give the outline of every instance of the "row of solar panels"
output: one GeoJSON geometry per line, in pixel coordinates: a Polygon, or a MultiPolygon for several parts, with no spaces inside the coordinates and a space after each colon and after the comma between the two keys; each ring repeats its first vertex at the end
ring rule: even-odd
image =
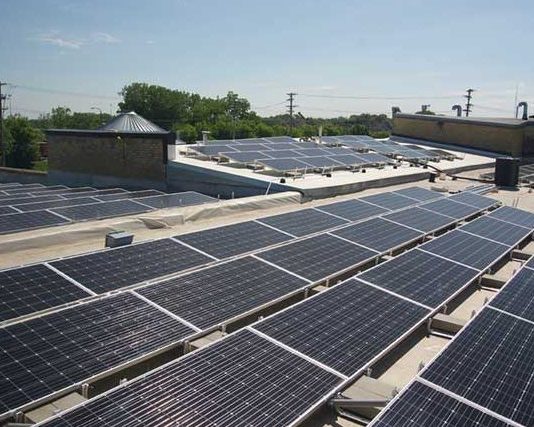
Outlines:
{"type": "MultiPolygon", "coordinates": [[[[386,217],[363,222],[260,252],[253,256],[242,257],[191,273],[138,288],[135,292],[125,292],[1,328],[0,335],[12,352],[0,371],[6,373],[0,385],[0,401],[5,411],[13,410],[47,394],[75,387],[80,381],[113,369],[163,347],[178,343],[201,331],[205,332],[229,319],[241,315],[306,288],[328,276],[372,260],[400,245],[423,238],[425,233],[393,222],[386,217]],[[15,350],[22,340],[30,351],[18,357],[15,350]],[[134,344],[125,349],[121,344],[121,334],[126,334],[134,344]],[[64,375],[53,374],[55,365],[62,366],[64,375]],[[147,319],[154,315],[154,324],[147,330],[147,319]],[[56,351],[48,346],[41,347],[43,341],[54,343],[56,351]],[[48,359],[46,366],[34,363],[38,360],[48,359]],[[175,333],[167,334],[165,329],[172,327],[175,333]],[[70,339],[64,340],[54,337],[69,335],[70,339]],[[84,333],[84,327],[91,331],[88,338],[84,333]],[[165,308],[156,316],[157,307],[165,308]],[[164,317],[171,314],[173,323],[164,317]],[[38,352],[42,347],[46,354],[38,352]],[[152,338],[154,330],[159,332],[152,338]]],[[[250,222],[219,228],[177,237],[197,247],[199,252],[183,253],[186,248],[171,238],[18,269],[7,270],[3,282],[12,286],[3,287],[6,300],[3,312],[15,317],[35,308],[46,299],[47,304],[61,303],[61,298],[79,298],[84,288],[88,295],[136,283],[152,275],[161,276],[185,261],[191,264],[210,262],[213,255],[202,256],[203,251],[223,251],[226,257],[247,249],[255,235],[250,231],[261,224],[250,222]],[[161,252],[150,254],[154,242],[160,246],[161,252]],[[176,257],[167,255],[181,245],[181,252],[176,257]],[[233,246],[229,244],[232,235],[240,240],[233,246]]],[[[271,226],[293,231],[295,236],[306,232],[301,223],[309,223],[308,232],[349,223],[340,217],[313,210],[306,210],[259,220],[271,226]],[[335,222],[324,223],[327,217],[335,222]]],[[[362,215],[385,210],[374,203],[380,203],[395,208],[401,204],[413,204],[419,201],[399,194],[371,195],[373,203],[352,200],[364,204],[364,210],[354,207],[350,215],[362,215]]],[[[496,202],[486,199],[486,207],[479,208],[451,201],[451,208],[468,208],[467,214],[472,215],[496,202]]],[[[419,189],[402,190],[421,199],[437,197],[434,193],[419,189]]],[[[349,211],[346,201],[324,207],[342,214],[349,211]]],[[[437,228],[452,224],[456,219],[448,217],[445,224],[438,219],[437,228]]],[[[275,240],[282,235],[289,238],[288,232],[280,230],[275,240]]],[[[435,216],[431,210],[419,209],[428,216],[435,216]]],[[[259,236],[272,228],[262,226],[259,236]]],[[[456,215],[462,218],[467,215],[465,211],[456,215]]]]}
{"type": "Polygon", "coordinates": [[[166,194],[156,190],[129,191],[119,188],[100,190],[89,187],[70,188],[62,185],[50,186],[45,186],[38,184],[5,184],[0,186],[0,234],[12,233],[50,226],[67,224],[71,222],[106,218],[147,212],[157,209],[172,207],[187,206],[213,202],[217,200],[195,192],[186,192],[166,194]]]}
{"type": "MultiPolygon", "coordinates": [[[[349,234],[359,234],[358,243],[381,251],[393,242],[403,241],[404,235],[395,236],[392,232],[393,222],[419,228],[419,232],[427,233],[477,212],[477,208],[455,202],[451,199],[433,202],[419,208],[397,213],[390,212],[423,202],[442,198],[441,194],[418,188],[408,188],[398,192],[386,193],[324,205],[312,208],[182,235],[169,239],[162,239],[60,259],[37,265],[4,270],[0,272],[3,297],[1,301],[0,322],[48,309],[86,297],[127,287],[170,274],[182,272],[208,264],[240,255],[316,233],[341,227],[379,215],[384,215],[383,219],[362,223],[351,233],[352,228],[343,229],[341,237],[352,238],[349,234]]],[[[408,238],[419,235],[408,228],[408,238]]],[[[465,196],[459,194],[460,202],[465,196]]]]}
{"type": "Polygon", "coordinates": [[[370,426],[377,427],[425,426],[432,427],[446,426],[451,427],[473,425],[502,427],[513,425],[534,426],[534,387],[532,383],[534,352],[534,257],[528,263],[508,282],[482,311],[470,321],[444,349],[391,403],[370,426]]]}
{"type": "Polygon", "coordinates": [[[64,426],[113,425],[128,423],[135,425],[163,425],[168,423],[198,425],[293,425],[301,421],[336,392],[360,375],[439,310],[441,306],[480,276],[487,268],[509,253],[514,246],[505,245],[497,250],[491,249],[497,236],[491,227],[480,225],[479,221],[489,219],[502,223],[498,237],[504,241],[509,233],[521,231],[524,240],[534,229],[534,215],[512,208],[502,208],[469,223],[472,231],[457,229],[323,292],[273,315],[210,345],[167,364],[41,424],[50,427],[64,426]],[[481,265],[475,258],[463,259],[469,266],[451,257],[465,245],[465,253],[481,245],[486,259],[481,265]],[[472,234],[473,227],[491,235],[492,239],[472,234]],[[428,268],[420,269],[421,263],[428,268]]]}

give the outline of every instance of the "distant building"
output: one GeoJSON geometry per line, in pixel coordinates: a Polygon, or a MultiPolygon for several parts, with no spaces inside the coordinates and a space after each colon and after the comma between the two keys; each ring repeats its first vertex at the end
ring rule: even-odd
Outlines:
{"type": "Polygon", "coordinates": [[[458,147],[471,148],[519,157],[534,155],[534,120],[525,120],[506,118],[483,118],[421,115],[397,113],[394,117],[394,126],[392,134],[396,136],[412,138],[447,144],[458,147]]]}
{"type": "Polygon", "coordinates": [[[175,143],[175,134],[163,129],[133,112],[119,114],[108,123],[97,130],[80,130],[56,129],[46,130],[49,162],[48,168],[49,182],[54,182],[73,185],[111,186],[120,186],[140,188],[166,188],[167,145],[175,143]]]}

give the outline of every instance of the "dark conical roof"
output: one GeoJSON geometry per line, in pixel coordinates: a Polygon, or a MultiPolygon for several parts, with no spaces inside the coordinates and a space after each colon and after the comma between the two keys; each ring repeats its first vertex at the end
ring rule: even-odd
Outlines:
{"type": "Polygon", "coordinates": [[[164,133],[166,131],[155,124],[151,122],[132,111],[132,112],[121,113],[114,117],[106,124],[99,128],[99,130],[104,131],[129,132],[144,133],[164,133]]]}

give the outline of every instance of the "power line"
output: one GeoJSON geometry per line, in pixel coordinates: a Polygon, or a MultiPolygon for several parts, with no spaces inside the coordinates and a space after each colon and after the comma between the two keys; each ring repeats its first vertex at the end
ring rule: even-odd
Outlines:
{"type": "Polygon", "coordinates": [[[434,96],[414,95],[416,96],[360,96],[338,95],[310,94],[300,94],[301,96],[310,97],[322,98],[341,99],[348,99],[371,100],[401,100],[416,99],[414,100],[423,99],[454,99],[458,98],[458,95],[434,96]]]}
{"type": "Polygon", "coordinates": [[[467,117],[468,117],[472,107],[474,107],[473,106],[472,102],[471,104],[472,94],[475,90],[475,89],[470,88],[466,90],[467,94],[468,95],[464,95],[465,98],[467,98],[466,107],[464,110],[466,118],[467,117]]]}
{"type": "Polygon", "coordinates": [[[16,84],[7,84],[12,88],[20,89],[30,91],[46,93],[63,95],[79,97],[85,97],[95,99],[99,99],[116,100],[121,98],[118,96],[110,96],[94,94],[81,92],[67,91],[54,89],[50,89],[32,86],[16,84]]]}
{"type": "Polygon", "coordinates": [[[4,108],[4,102],[6,98],[6,95],[2,95],[2,86],[8,85],[7,84],[7,83],[0,81],[0,145],[2,160],[2,166],[5,167],[6,165],[6,160],[4,140],[3,133],[3,113],[6,108],[5,106],[4,108]]]}
{"type": "Polygon", "coordinates": [[[298,106],[294,104],[294,99],[297,94],[298,93],[292,92],[286,94],[290,97],[285,101],[290,102],[287,106],[290,117],[290,135],[292,135],[294,126],[294,109],[298,106]]]}

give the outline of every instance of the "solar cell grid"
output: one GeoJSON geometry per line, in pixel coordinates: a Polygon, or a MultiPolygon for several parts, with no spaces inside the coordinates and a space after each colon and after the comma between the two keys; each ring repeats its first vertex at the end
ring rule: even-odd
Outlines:
{"type": "Polygon", "coordinates": [[[314,237],[291,243],[259,253],[257,256],[314,282],[325,279],[350,267],[354,267],[377,257],[378,253],[327,234],[323,234],[314,237]]]}
{"type": "Polygon", "coordinates": [[[221,153],[223,156],[235,161],[245,163],[254,162],[259,159],[266,159],[270,158],[267,152],[261,153],[263,152],[252,151],[247,152],[239,152],[225,153],[221,153]]]}
{"type": "Polygon", "coordinates": [[[0,215],[4,215],[14,213],[20,212],[18,210],[11,208],[13,207],[7,206],[0,206],[0,215]]]}
{"type": "Polygon", "coordinates": [[[390,163],[391,161],[392,160],[380,154],[372,153],[358,153],[357,156],[358,157],[364,162],[368,164],[379,164],[390,163]]]}
{"type": "Polygon", "coordinates": [[[505,427],[511,425],[481,411],[421,383],[416,381],[410,385],[390,407],[381,413],[377,419],[370,423],[368,427],[400,427],[404,426],[433,427],[464,427],[468,426],[493,427],[505,427]]]}
{"type": "Polygon", "coordinates": [[[253,221],[247,221],[241,223],[218,227],[197,232],[176,236],[175,238],[202,251],[220,259],[226,258],[286,241],[292,239],[288,235],[253,221]]]}
{"type": "Polygon", "coordinates": [[[63,194],[62,197],[65,198],[69,199],[73,198],[86,197],[86,196],[91,197],[110,194],[127,193],[127,191],[123,189],[119,188],[110,188],[112,189],[107,189],[92,191],[68,194],[63,194]]]}
{"type": "MultiPolygon", "coordinates": [[[[240,152],[254,151],[258,151],[271,150],[271,144],[251,143],[249,144],[241,144],[233,146],[231,147],[234,149],[240,152]]],[[[230,151],[232,150],[227,150],[230,151]]]]}
{"type": "Polygon", "coordinates": [[[394,193],[398,193],[398,194],[412,198],[416,200],[422,201],[426,201],[435,199],[443,197],[443,195],[437,192],[418,187],[411,187],[403,189],[394,191],[394,193]]]}
{"type": "Polygon", "coordinates": [[[467,204],[476,207],[480,209],[487,209],[496,205],[497,204],[497,200],[470,192],[464,192],[450,196],[450,200],[467,204]]]}
{"type": "Polygon", "coordinates": [[[411,198],[389,192],[391,193],[382,193],[364,197],[359,199],[377,205],[390,210],[395,210],[410,206],[414,204],[414,200],[411,198]]]}
{"type": "Polygon", "coordinates": [[[309,149],[303,149],[295,150],[297,153],[299,158],[302,157],[306,157],[323,156],[328,155],[328,149],[315,148],[311,148],[309,149]]]}
{"type": "Polygon", "coordinates": [[[293,142],[294,142],[293,138],[292,138],[288,136],[279,136],[275,137],[270,137],[262,138],[270,142],[274,143],[293,142]]]}
{"type": "MultiPolygon", "coordinates": [[[[116,201],[100,202],[86,205],[57,208],[53,208],[51,211],[59,214],[72,220],[77,221],[107,218],[111,217],[141,213],[150,211],[151,208],[138,203],[132,200],[120,200],[116,201]]],[[[155,196],[159,198],[163,196],[155,196]]]]}
{"type": "Polygon", "coordinates": [[[36,211],[68,206],[81,205],[95,203],[100,202],[96,198],[86,197],[79,197],[81,198],[59,200],[55,201],[49,201],[34,203],[23,204],[17,206],[17,210],[18,209],[25,212],[36,211]]]}
{"type": "Polygon", "coordinates": [[[458,291],[478,277],[480,273],[476,270],[464,267],[451,261],[436,257],[418,250],[411,250],[360,274],[356,277],[420,303],[432,307],[438,307],[458,291]]]}
{"type": "Polygon", "coordinates": [[[462,226],[462,230],[472,233],[479,236],[494,240],[505,245],[514,246],[531,234],[532,230],[494,219],[490,217],[480,217],[462,226]]]}
{"type": "Polygon", "coordinates": [[[16,198],[18,197],[10,196],[7,198],[2,198],[0,201],[0,206],[17,206],[21,204],[49,201],[60,200],[64,197],[57,195],[42,195],[44,196],[26,197],[27,196],[16,198]]]}
{"type": "Polygon", "coordinates": [[[380,218],[374,218],[354,225],[348,226],[332,232],[333,234],[349,240],[382,253],[390,251],[398,247],[408,243],[423,236],[423,233],[411,229],[380,218]]]}
{"type": "Polygon", "coordinates": [[[507,246],[457,230],[455,230],[444,235],[421,246],[421,249],[444,257],[483,271],[491,267],[497,261],[507,254],[511,248],[507,246]]]}
{"type": "Polygon", "coordinates": [[[0,322],[47,309],[90,296],[90,294],[40,263],[39,265],[30,266],[0,271],[0,322]]]}
{"type": "Polygon", "coordinates": [[[444,198],[439,200],[433,201],[421,205],[418,207],[425,209],[444,215],[457,219],[461,219],[469,217],[474,215],[480,212],[480,209],[475,207],[452,201],[448,198],[444,198]]]}
{"type": "Polygon", "coordinates": [[[267,155],[260,158],[263,158],[284,159],[293,159],[299,157],[299,154],[294,150],[286,149],[278,150],[274,150],[274,149],[270,151],[266,150],[261,153],[267,155]]]}
{"type": "Polygon", "coordinates": [[[302,148],[301,146],[294,143],[273,143],[268,147],[272,150],[278,151],[287,150],[292,150],[300,148],[302,148]]]}
{"type": "Polygon", "coordinates": [[[190,328],[129,293],[122,293],[117,295],[69,308],[0,329],[0,340],[3,352],[0,361],[0,414],[55,392],[168,344],[176,342],[193,332],[190,328]]]}
{"type": "Polygon", "coordinates": [[[235,145],[204,145],[200,146],[194,146],[188,147],[199,153],[203,154],[207,156],[215,156],[222,152],[226,152],[239,151],[235,149],[235,145]]]}
{"type": "Polygon", "coordinates": [[[345,282],[274,315],[253,326],[259,331],[348,376],[363,368],[367,363],[418,323],[430,312],[424,308],[353,279],[345,282]]]}
{"type": "Polygon", "coordinates": [[[50,191],[59,190],[68,190],[68,187],[67,187],[63,185],[56,185],[54,186],[50,186],[33,188],[29,191],[28,192],[28,188],[24,188],[4,189],[3,191],[10,195],[16,195],[20,193],[24,193],[29,192],[37,194],[38,193],[45,193],[50,191]]]}
{"type": "Polygon", "coordinates": [[[387,212],[387,210],[378,206],[363,202],[359,200],[345,200],[347,201],[337,202],[325,205],[317,206],[316,209],[322,211],[336,215],[351,221],[355,221],[367,218],[387,212]]]}
{"type": "Polygon", "coordinates": [[[155,423],[182,425],[240,425],[255,426],[266,425],[276,427],[286,426],[297,420],[301,414],[318,402],[341,382],[340,378],[247,330],[242,330],[213,345],[206,347],[107,394],[45,423],[45,427],[54,427],[70,425],[89,425],[110,426],[123,425],[126,419],[134,425],[145,426],[155,423]]]}
{"type": "Polygon", "coordinates": [[[150,207],[158,209],[174,207],[182,207],[198,205],[217,201],[217,199],[192,191],[184,192],[139,198],[136,201],[150,207]]]}
{"type": "Polygon", "coordinates": [[[213,261],[212,259],[171,239],[162,239],[88,254],[70,258],[66,258],[50,263],[54,267],[96,293],[102,293],[128,286],[172,273],[186,270],[213,261]]]}
{"type": "Polygon", "coordinates": [[[513,224],[523,226],[534,230],[534,214],[523,210],[506,206],[504,206],[490,213],[488,216],[494,218],[509,222],[513,224]]]}
{"type": "Polygon", "coordinates": [[[335,161],[323,156],[324,157],[302,157],[298,159],[311,167],[318,168],[331,168],[336,167],[341,165],[335,161]]]}
{"type": "Polygon", "coordinates": [[[303,280],[252,257],[245,257],[145,287],[138,290],[140,294],[191,323],[201,329],[206,329],[229,320],[248,311],[307,286],[308,282],[303,280]]]}
{"type": "Polygon", "coordinates": [[[333,160],[343,165],[348,166],[356,166],[364,164],[364,163],[360,158],[355,155],[349,154],[338,154],[334,155],[328,156],[331,160],[333,160]]]}
{"type": "Polygon", "coordinates": [[[386,215],[383,217],[403,225],[428,233],[442,228],[455,223],[457,221],[453,218],[449,217],[430,211],[416,207],[413,207],[386,215]]]}
{"type": "Polygon", "coordinates": [[[302,209],[302,210],[258,219],[258,221],[298,237],[329,229],[346,223],[347,221],[314,209],[302,209]]]}
{"type": "Polygon", "coordinates": [[[95,197],[97,199],[101,201],[108,201],[128,199],[134,199],[151,196],[164,195],[164,193],[160,191],[156,190],[141,190],[139,191],[134,191],[126,193],[120,193],[114,194],[102,195],[95,197]]]}
{"type": "Polygon", "coordinates": [[[520,317],[534,322],[534,270],[526,268],[522,268],[491,301],[490,305],[499,309],[520,317]]]}
{"type": "Polygon", "coordinates": [[[307,149],[322,148],[320,145],[314,142],[300,142],[302,141],[293,143],[293,146],[297,149],[307,149]]]}
{"type": "Polygon", "coordinates": [[[438,357],[421,375],[425,379],[495,412],[526,426],[534,424],[534,383],[532,379],[532,366],[534,366],[534,326],[530,323],[496,311],[487,307],[479,313],[469,325],[446,348],[438,357]]]}
{"type": "Polygon", "coordinates": [[[68,223],[69,221],[50,212],[46,211],[37,211],[35,212],[28,212],[9,214],[0,216],[0,234],[4,234],[29,230],[37,228],[46,227],[68,223]]]}
{"type": "Polygon", "coordinates": [[[275,158],[273,159],[260,159],[258,162],[265,166],[278,171],[291,171],[304,170],[310,167],[309,165],[296,159],[292,158],[275,158]]]}

